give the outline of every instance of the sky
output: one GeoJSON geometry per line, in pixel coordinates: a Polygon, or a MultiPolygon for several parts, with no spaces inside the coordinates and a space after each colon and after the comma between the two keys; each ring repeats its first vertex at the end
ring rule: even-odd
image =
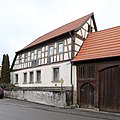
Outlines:
{"type": "Polygon", "coordinates": [[[118,26],[120,25],[120,9],[119,4],[120,6],[120,0],[0,0],[0,64],[2,63],[3,55],[4,54],[8,54],[10,59],[10,64],[12,64],[14,57],[16,52],[20,50],[26,46],[31,42],[41,36],[61,26],[79,18],[88,14],[94,12],[94,15],[98,30],[101,30],[113,27],[118,26]]]}

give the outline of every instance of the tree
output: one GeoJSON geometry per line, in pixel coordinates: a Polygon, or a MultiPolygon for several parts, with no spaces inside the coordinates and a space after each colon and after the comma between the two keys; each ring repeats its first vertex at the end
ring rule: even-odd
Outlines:
{"type": "Polygon", "coordinates": [[[10,83],[10,65],[9,58],[8,54],[5,55],[4,53],[2,63],[1,76],[1,83],[10,83]]]}

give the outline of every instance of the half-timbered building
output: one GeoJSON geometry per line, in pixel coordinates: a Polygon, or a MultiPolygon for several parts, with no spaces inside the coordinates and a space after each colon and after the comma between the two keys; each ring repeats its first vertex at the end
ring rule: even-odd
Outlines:
{"type": "Polygon", "coordinates": [[[104,111],[120,112],[120,26],[118,26],[112,28],[92,33],[89,34],[83,45],[77,55],[74,59],[73,62],[75,63],[73,64],[77,66],[77,103],[80,107],[85,108],[97,108],[104,111]]]}
{"type": "MultiPolygon", "coordinates": [[[[60,93],[61,91],[61,86],[64,93],[66,105],[72,103],[73,97],[73,93],[75,97],[76,96],[76,66],[72,66],[71,61],[76,55],[80,49],[83,43],[90,32],[94,32],[98,30],[97,29],[93,13],[90,14],[85,16],[81,18],[62,26],[40,37],[19,51],[17,51],[11,67],[11,82],[17,86],[27,89],[32,90],[37,90],[47,92],[52,92],[53,94],[53,99],[55,93],[60,93]]],[[[73,99],[76,100],[75,98],[73,99]]]]}

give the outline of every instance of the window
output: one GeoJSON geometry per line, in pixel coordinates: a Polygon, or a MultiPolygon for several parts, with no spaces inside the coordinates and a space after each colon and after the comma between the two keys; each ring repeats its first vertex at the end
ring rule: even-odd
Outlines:
{"type": "Polygon", "coordinates": [[[53,46],[50,46],[49,49],[49,53],[47,59],[47,63],[50,64],[53,60],[54,49],[53,46]]]}
{"type": "Polygon", "coordinates": [[[38,60],[37,63],[39,66],[41,63],[42,54],[41,50],[38,50],[37,55],[38,60]]]}
{"type": "Polygon", "coordinates": [[[24,83],[27,83],[27,73],[24,73],[24,83]]]}
{"type": "Polygon", "coordinates": [[[30,83],[33,83],[33,79],[34,75],[33,77],[33,72],[30,72],[30,83]]]}
{"type": "Polygon", "coordinates": [[[27,54],[28,53],[24,54],[24,62],[27,62],[27,56],[28,58],[27,54]]]}
{"type": "Polygon", "coordinates": [[[22,55],[19,55],[19,63],[22,63],[22,55]]]}
{"type": "Polygon", "coordinates": [[[50,46],[49,49],[49,56],[52,56],[54,51],[53,46],[50,46]]]}
{"type": "Polygon", "coordinates": [[[92,32],[92,26],[90,25],[88,25],[88,32],[92,32]]]}
{"type": "Polygon", "coordinates": [[[37,57],[38,59],[42,57],[41,50],[38,50],[37,55],[37,57]]]}
{"type": "Polygon", "coordinates": [[[36,75],[37,79],[36,82],[39,83],[41,82],[41,71],[37,71],[37,77],[36,75]]]}
{"type": "Polygon", "coordinates": [[[58,54],[63,53],[63,43],[59,43],[58,46],[58,54]]]}
{"type": "Polygon", "coordinates": [[[79,78],[87,78],[92,79],[90,78],[95,78],[95,66],[93,65],[80,65],[82,66],[78,66],[78,72],[79,78]]]}
{"type": "Polygon", "coordinates": [[[18,74],[15,74],[15,84],[18,84],[18,74]]]}
{"type": "Polygon", "coordinates": [[[54,81],[59,81],[59,68],[55,68],[53,69],[54,73],[54,81]]]}
{"type": "Polygon", "coordinates": [[[31,52],[31,60],[34,60],[34,52],[31,52]]]}

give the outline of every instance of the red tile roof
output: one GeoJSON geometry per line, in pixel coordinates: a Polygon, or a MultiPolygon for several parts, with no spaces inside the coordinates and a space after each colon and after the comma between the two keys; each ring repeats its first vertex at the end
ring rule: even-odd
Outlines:
{"type": "Polygon", "coordinates": [[[91,14],[89,14],[85,16],[74,21],[60,27],[44,35],[35,40],[28,45],[21,50],[24,50],[33,46],[41,43],[50,39],[58,36],[73,30],[83,25],[93,14],[92,12],[91,14]]]}
{"type": "Polygon", "coordinates": [[[104,30],[92,33],[89,34],[87,38],[84,42],[83,45],[77,55],[73,60],[73,62],[78,61],[88,60],[102,58],[112,57],[116,56],[120,56],[120,26],[116,26],[118,27],[111,28],[104,30]]]}

